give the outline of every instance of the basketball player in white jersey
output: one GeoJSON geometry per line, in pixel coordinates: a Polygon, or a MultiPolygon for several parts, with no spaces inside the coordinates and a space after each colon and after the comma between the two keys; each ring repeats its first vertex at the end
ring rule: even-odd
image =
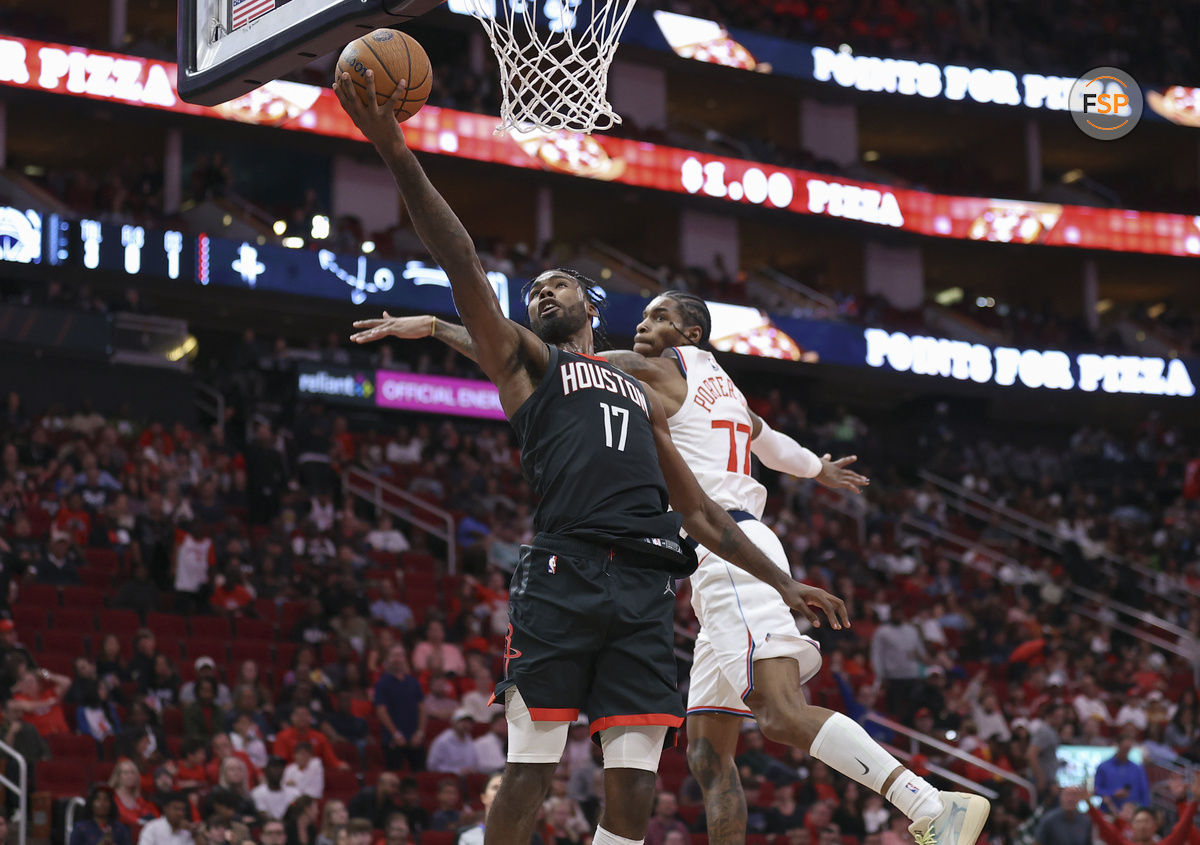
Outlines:
{"type": "MultiPolygon", "coordinates": [[[[917,845],[975,845],[990,812],[989,802],[980,796],[938,790],[902,765],[846,715],[807,704],[802,686],[820,669],[821,655],[815,642],[800,633],[791,612],[773,588],[698,546],[699,569],[692,576],[692,605],[700,622],[687,705],[688,762],[704,794],[709,841],[714,845],[745,845],[746,805],[734,757],[743,718],[755,718],[766,739],[803,749],[846,776],[884,796],[911,820],[910,830],[917,845]]],[[[765,488],[750,474],[752,453],[770,469],[815,479],[827,487],[859,491],[869,480],[848,468],[855,458],[818,457],[791,438],[773,430],[748,407],[745,398],[711,353],[705,350],[712,321],[702,298],[673,290],[651,300],[637,328],[633,351],[615,350],[599,353],[613,364],[651,386],[659,395],[669,418],[671,438],[707,494],[731,513],[747,537],[785,572],[790,571],[784,550],[775,533],[760,521],[767,497],[765,488]]],[[[363,342],[390,335],[404,338],[435,337],[473,359],[475,351],[464,328],[429,316],[392,318],[385,314],[382,320],[359,321],[354,339],[363,342]]]]}

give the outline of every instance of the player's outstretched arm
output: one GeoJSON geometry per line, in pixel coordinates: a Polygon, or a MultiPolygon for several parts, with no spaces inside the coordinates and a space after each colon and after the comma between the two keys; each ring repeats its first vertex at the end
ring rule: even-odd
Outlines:
{"type": "Polygon", "coordinates": [[[667,484],[672,507],[682,516],[684,527],[697,542],[741,568],[778,591],[789,607],[804,614],[813,625],[819,627],[821,622],[813,607],[822,609],[835,631],[850,626],[844,602],[822,589],[795,581],[778,567],[748,539],[729,514],[705,494],[688,466],[673,444],[666,415],[660,400],[652,389],[645,387],[650,402],[652,427],[660,466],[667,484]]]}
{"type": "Polygon", "coordinates": [[[472,360],[478,361],[476,346],[464,326],[443,320],[433,315],[394,317],[384,310],[382,318],[378,318],[355,321],[352,325],[359,330],[349,338],[356,343],[368,343],[387,337],[407,339],[435,338],[472,360]]]}
{"type": "Polygon", "coordinates": [[[753,428],[751,446],[751,451],[768,468],[800,477],[813,478],[824,486],[834,489],[845,489],[857,493],[868,484],[870,479],[846,467],[858,459],[854,455],[832,460],[829,454],[819,457],[790,437],[774,430],[759,416],[751,412],[753,428]]]}
{"type": "Polygon", "coordinates": [[[505,317],[476,253],[472,239],[453,211],[429,180],[412,151],[408,147],[393,112],[405,90],[405,80],[401,80],[391,98],[380,106],[376,97],[373,73],[368,69],[366,103],[358,96],[347,73],[341,74],[334,86],[341,105],[363,134],[375,147],[391,171],[414,224],[416,232],[436,263],[447,273],[456,305],[465,327],[476,344],[480,366],[502,390],[514,373],[533,362],[543,368],[549,355],[545,345],[527,330],[505,317]]]}

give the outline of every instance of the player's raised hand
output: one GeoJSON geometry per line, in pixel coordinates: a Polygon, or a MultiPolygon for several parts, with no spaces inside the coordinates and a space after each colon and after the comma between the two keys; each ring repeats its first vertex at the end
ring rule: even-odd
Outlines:
{"type": "Polygon", "coordinates": [[[815,628],[821,626],[820,616],[812,609],[819,608],[828,619],[833,630],[840,630],[851,627],[844,601],[821,588],[799,582],[793,580],[782,592],[782,596],[790,608],[803,614],[815,628]]]}
{"type": "Polygon", "coordinates": [[[849,464],[856,461],[857,457],[852,455],[833,460],[830,454],[821,455],[822,468],[815,480],[824,486],[831,489],[844,489],[857,493],[861,493],[861,488],[869,485],[869,478],[847,468],[849,464]]]}
{"type": "Polygon", "coordinates": [[[375,341],[389,336],[404,339],[417,339],[432,336],[435,317],[431,315],[425,315],[401,317],[392,317],[384,310],[382,317],[378,318],[355,321],[353,327],[361,330],[349,336],[352,341],[360,344],[375,341]]]}
{"type": "Polygon", "coordinates": [[[365,73],[366,81],[366,96],[361,98],[355,90],[349,73],[342,72],[335,81],[333,87],[341,105],[365,137],[378,147],[395,140],[404,141],[396,116],[396,110],[407,89],[407,80],[400,80],[392,94],[384,103],[380,104],[376,92],[373,70],[367,69],[365,73]]]}

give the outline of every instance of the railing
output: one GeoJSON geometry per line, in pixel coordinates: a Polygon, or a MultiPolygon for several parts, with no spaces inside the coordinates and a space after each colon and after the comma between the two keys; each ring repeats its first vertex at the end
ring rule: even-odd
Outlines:
{"type": "Polygon", "coordinates": [[[394,485],[354,466],[343,473],[343,490],[372,503],[377,510],[382,510],[407,523],[418,527],[447,544],[448,574],[455,574],[457,570],[456,525],[451,514],[394,485]],[[395,504],[396,500],[404,505],[395,504]]]}
{"type": "Polygon", "coordinates": [[[224,395],[211,386],[200,382],[195,382],[194,387],[197,394],[194,401],[197,408],[213,417],[217,425],[224,429],[226,402],[224,395]]]}
{"type": "MultiPolygon", "coordinates": [[[[998,528],[1056,554],[1062,553],[1063,539],[1054,527],[1042,521],[1010,508],[926,470],[920,470],[918,476],[951,496],[948,503],[965,514],[990,521],[996,516],[1002,517],[1004,521],[996,523],[998,528]]],[[[1131,570],[1148,579],[1149,584],[1144,583],[1143,587],[1157,596],[1182,606],[1188,602],[1183,597],[1157,591],[1154,582],[1161,573],[1115,554],[1105,548],[1097,548],[1099,556],[1111,564],[1131,570]]],[[[1181,581],[1180,589],[1196,597],[1200,597],[1200,591],[1181,581]]]]}
{"type": "Polygon", "coordinates": [[[838,304],[833,298],[771,267],[764,266],[755,269],[758,275],[802,298],[809,301],[818,307],[826,309],[831,317],[836,316],[838,312],[838,304]]]}
{"type": "Polygon", "coordinates": [[[74,827],[76,813],[79,808],[86,806],[86,801],[80,796],[69,799],[65,811],[64,828],[64,836],[63,845],[69,845],[72,831],[74,827]]]}
{"type": "MultiPolygon", "coordinates": [[[[1136,638],[1181,657],[1190,658],[1189,653],[1175,642],[1159,637],[1140,628],[1124,624],[1116,620],[1117,615],[1125,615],[1171,632],[1182,630],[1167,621],[1130,607],[1112,598],[1072,584],[1062,584],[1061,588],[1086,602],[1092,602],[1108,609],[1111,615],[1107,617],[1090,609],[1086,605],[1076,606],[1074,610],[1136,638]]],[[[1007,567],[1032,582],[1044,583],[1047,576],[1035,572],[1020,562],[979,543],[955,534],[929,522],[918,521],[906,515],[900,520],[900,527],[923,533],[949,544],[955,545],[971,552],[972,556],[949,554],[960,563],[994,577],[1001,567],[1007,567]]]]}
{"type": "Polygon", "coordinates": [[[15,748],[0,740],[0,752],[16,761],[18,769],[18,779],[15,783],[5,775],[7,767],[0,769],[0,784],[18,796],[18,814],[17,823],[19,830],[15,845],[25,845],[27,839],[29,823],[28,814],[29,807],[28,796],[28,769],[26,760],[15,748]]]}
{"type": "MultiPolygon", "coordinates": [[[[974,767],[981,769],[1026,791],[1030,798],[1030,806],[1038,806],[1038,797],[1036,787],[1032,782],[1009,771],[1002,769],[983,759],[967,753],[936,738],[915,730],[878,714],[868,713],[863,719],[879,725],[895,733],[908,738],[910,748],[909,755],[918,753],[920,745],[928,746],[974,767]]],[[[953,775],[950,779],[983,793],[992,792],[987,797],[996,798],[996,793],[981,785],[939,767],[941,776],[953,775]]],[[[930,770],[935,771],[934,767],[930,765],[930,770]]]]}

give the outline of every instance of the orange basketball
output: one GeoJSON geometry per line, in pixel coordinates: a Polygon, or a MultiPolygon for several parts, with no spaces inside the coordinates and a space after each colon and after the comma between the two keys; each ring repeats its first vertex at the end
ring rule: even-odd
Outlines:
{"type": "Polygon", "coordinates": [[[417,41],[403,32],[382,27],[349,43],[339,56],[335,72],[339,78],[343,72],[348,73],[361,98],[365,101],[367,95],[366,70],[373,70],[378,102],[382,105],[391,96],[400,80],[406,80],[406,90],[403,99],[399,100],[395,112],[398,121],[403,122],[413,116],[425,103],[432,88],[432,69],[427,54],[417,41]]]}

